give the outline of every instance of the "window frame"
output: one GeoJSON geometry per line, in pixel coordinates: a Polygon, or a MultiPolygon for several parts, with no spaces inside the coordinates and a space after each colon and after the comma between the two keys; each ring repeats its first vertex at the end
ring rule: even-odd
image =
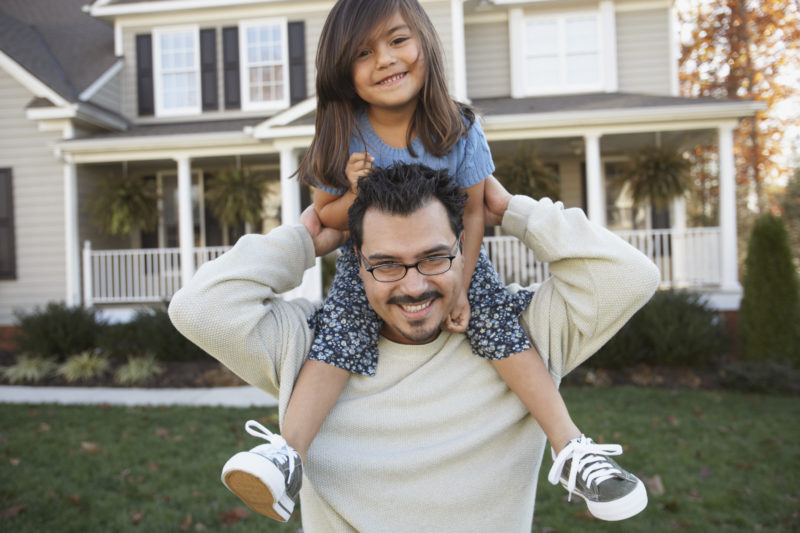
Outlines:
{"type": "Polygon", "coordinates": [[[523,96],[538,96],[571,93],[600,92],[606,90],[608,54],[614,52],[607,49],[605,42],[605,33],[607,29],[604,22],[605,18],[602,10],[577,10],[566,12],[543,14],[525,13],[519,20],[515,45],[519,47],[520,51],[517,55],[515,69],[519,74],[518,86],[523,96]],[[567,72],[566,25],[569,19],[593,17],[597,30],[597,36],[596,47],[598,58],[597,72],[598,76],[596,82],[584,83],[568,83],[566,77],[567,72]],[[538,22],[555,22],[558,42],[557,50],[558,72],[558,80],[551,84],[535,87],[528,84],[528,51],[526,45],[528,24],[538,22]]]}
{"type": "Polygon", "coordinates": [[[290,72],[288,32],[288,19],[284,17],[271,17],[240,21],[238,26],[239,30],[239,61],[241,110],[246,111],[274,111],[288,108],[290,104],[290,72]],[[247,30],[254,27],[271,26],[277,26],[280,30],[281,56],[280,63],[283,73],[283,84],[281,98],[277,100],[261,101],[253,101],[250,97],[249,71],[251,67],[247,55],[248,49],[247,30]]]}
{"type": "Polygon", "coordinates": [[[165,117],[191,115],[198,115],[202,113],[201,75],[199,29],[199,25],[189,25],[166,26],[154,28],[152,32],[153,38],[152,48],[153,52],[153,67],[155,111],[155,117],[165,117]],[[196,101],[194,105],[175,108],[165,108],[162,78],[163,73],[161,54],[161,36],[170,33],[183,33],[191,31],[193,52],[193,63],[192,67],[193,73],[192,79],[196,93],[196,101]]]}

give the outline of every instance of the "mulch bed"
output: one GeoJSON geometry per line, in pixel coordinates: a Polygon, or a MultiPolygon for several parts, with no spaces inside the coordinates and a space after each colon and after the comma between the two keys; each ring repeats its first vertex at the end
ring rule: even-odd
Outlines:
{"type": "MultiPolygon", "coordinates": [[[[725,370],[721,368],[695,368],[640,365],[623,369],[607,369],[591,368],[585,365],[576,369],[563,380],[562,386],[579,387],[601,387],[627,385],[673,389],[696,390],[713,390],[725,388],[725,370]]],[[[147,382],[135,386],[154,388],[178,388],[240,386],[246,383],[214,359],[209,356],[207,358],[184,362],[159,362],[164,371],[147,382]]],[[[114,382],[113,371],[125,361],[112,361],[112,370],[103,376],[89,380],[70,383],[60,376],[51,376],[32,385],[43,386],[120,387],[125,387],[114,382]]],[[[791,383],[779,392],[800,395],[800,375],[793,371],[791,383]]],[[[16,359],[15,353],[0,350],[0,367],[13,365],[16,359]]],[[[0,373],[0,386],[10,384],[0,373]]]]}

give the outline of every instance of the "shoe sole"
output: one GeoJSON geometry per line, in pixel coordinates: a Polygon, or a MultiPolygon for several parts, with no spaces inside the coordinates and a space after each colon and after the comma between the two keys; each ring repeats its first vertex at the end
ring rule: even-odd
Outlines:
{"type": "Polygon", "coordinates": [[[292,513],[295,503],[285,492],[285,480],[282,474],[272,462],[257,454],[249,452],[239,452],[228,460],[223,467],[221,478],[223,484],[249,507],[256,512],[281,522],[287,522],[292,513]]]}
{"type": "Polygon", "coordinates": [[[621,498],[610,502],[599,502],[587,499],[578,492],[573,493],[585,500],[588,510],[595,518],[606,521],[620,521],[634,516],[642,511],[646,508],[648,501],[647,493],[643,483],[639,479],[637,484],[633,491],[621,498]]]}

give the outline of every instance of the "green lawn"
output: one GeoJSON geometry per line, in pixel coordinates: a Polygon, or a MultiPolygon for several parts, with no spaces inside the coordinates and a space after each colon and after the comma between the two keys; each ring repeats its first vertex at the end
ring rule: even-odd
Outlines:
{"type": "MultiPolygon", "coordinates": [[[[44,405],[32,406],[0,404],[0,530],[9,532],[216,531],[225,528],[230,531],[294,532],[300,529],[299,513],[287,524],[277,524],[259,515],[243,512],[237,499],[220,484],[217,474],[230,453],[256,444],[242,429],[243,420],[257,417],[274,426],[275,413],[261,409],[80,407],[44,405]]],[[[624,443],[626,452],[619,462],[650,482],[650,505],[645,512],[623,524],[603,523],[589,518],[582,503],[566,503],[565,492],[545,482],[550,460],[546,457],[541,474],[533,531],[756,531],[800,531],[800,431],[797,427],[797,398],[716,392],[677,391],[623,387],[594,389],[566,388],[563,393],[577,423],[596,440],[624,443]]]]}

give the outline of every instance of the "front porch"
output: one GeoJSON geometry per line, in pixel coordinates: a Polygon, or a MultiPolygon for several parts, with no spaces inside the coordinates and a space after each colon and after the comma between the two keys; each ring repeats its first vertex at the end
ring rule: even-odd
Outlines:
{"type": "MultiPolygon", "coordinates": [[[[616,232],[651,258],[662,272],[662,288],[685,288],[707,294],[713,307],[723,310],[738,309],[740,294],[736,232],[736,191],[732,134],[739,118],[753,112],[749,104],[643,97],[646,102],[630,101],[630,95],[582,95],[577,105],[572,97],[553,103],[553,111],[540,99],[479,101],[486,136],[496,161],[520,145],[539,152],[546,164],[556,169],[561,181],[561,199],[567,207],[581,207],[591,220],[616,232]],[[689,151],[698,145],[716,145],[716,209],[701,223],[687,217],[686,198],[678,198],[671,204],[666,225],[656,224],[648,207],[641,217],[620,191],[613,189],[611,178],[631,151],[647,144],[689,151]]],[[[302,207],[310,201],[304,188],[291,178],[313,134],[314,99],[309,99],[270,119],[183,125],[185,131],[168,124],[135,126],[130,132],[60,142],[58,149],[63,158],[66,205],[67,303],[73,305],[131,306],[168,300],[193,274],[198,265],[226,251],[236,236],[219,240],[220,229],[203,205],[205,182],[226,167],[247,168],[269,173],[271,186],[264,198],[265,212],[262,225],[244,231],[267,232],[274,224],[296,224],[302,207]],[[115,166],[157,181],[159,189],[159,230],[146,241],[142,238],[111,242],[98,237],[81,215],[81,206],[100,172],[114,172],[115,166]],[[88,240],[94,243],[81,253],[81,243],[88,240]]],[[[486,248],[505,282],[540,283],[547,275],[547,268],[510,237],[486,236],[486,248]]],[[[320,267],[308,270],[304,284],[291,294],[315,299],[322,295],[320,267]]]]}
{"type": "MultiPolygon", "coordinates": [[[[83,299],[86,306],[120,305],[125,306],[168,301],[181,286],[181,248],[93,250],[87,240],[83,250],[83,299]]],[[[662,289],[680,288],[707,292],[713,300],[721,291],[722,283],[720,227],[706,227],[704,228],[615,231],[618,235],[644,253],[660,268],[662,289]]],[[[533,253],[513,236],[489,236],[484,239],[485,248],[505,284],[537,285],[549,276],[548,265],[536,259],[533,253]]],[[[303,284],[292,292],[291,297],[300,296],[319,300],[322,296],[322,283],[319,269],[310,269],[306,274],[303,284]]],[[[192,270],[222,254],[230,248],[225,246],[195,247],[192,254],[192,270]]]]}

